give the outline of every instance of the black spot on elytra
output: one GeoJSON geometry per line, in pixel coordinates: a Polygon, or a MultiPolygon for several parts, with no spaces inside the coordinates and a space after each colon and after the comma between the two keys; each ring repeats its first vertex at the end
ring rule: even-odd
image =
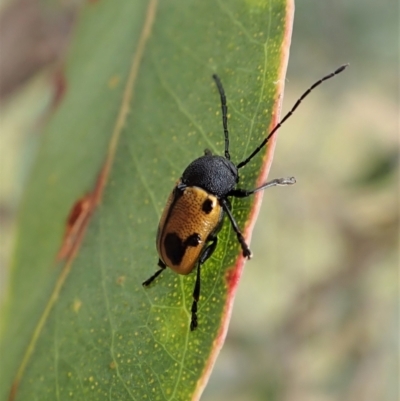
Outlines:
{"type": "Polygon", "coordinates": [[[168,233],[164,240],[164,245],[167,255],[170,260],[175,266],[179,265],[182,261],[185,254],[186,250],[189,246],[194,247],[198,246],[201,242],[201,238],[200,238],[199,234],[195,233],[190,235],[185,241],[182,241],[180,237],[175,233],[168,233]]]}
{"type": "Polygon", "coordinates": [[[213,209],[213,203],[211,199],[206,199],[203,204],[202,206],[202,210],[207,214],[209,214],[213,209]]]}

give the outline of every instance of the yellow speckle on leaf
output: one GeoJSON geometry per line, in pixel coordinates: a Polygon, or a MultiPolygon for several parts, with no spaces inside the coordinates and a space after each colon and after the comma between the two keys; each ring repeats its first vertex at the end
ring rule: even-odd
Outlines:
{"type": "Polygon", "coordinates": [[[263,9],[267,7],[268,3],[268,1],[266,0],[245,0],[245,1],[250,7],[254,8],[258,8],[263,9]]]}
{"type": "Polygon", "coordinates": [[[111,89],[113,89],[117,87],[120,81],[120,77],[119,75],[115,75],[111,77],[108,82],[108,87],[111,89]]]}
{"type": "Polygon", "coordinates": [[[78,313],[82,305],[82,301],[78,299],[75,299],[73,303],[72,308],[75,313],[78,313]]]}

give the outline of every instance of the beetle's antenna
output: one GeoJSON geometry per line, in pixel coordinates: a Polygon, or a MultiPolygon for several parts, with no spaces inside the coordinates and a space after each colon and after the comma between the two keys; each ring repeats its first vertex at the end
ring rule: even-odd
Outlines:
{"type": "Polygon", "coordinates": [[[283,124],[294,112],[300,104],[314,89],[325,81],[331,78],[345,70],[345,68],[350,64],[345,64],[340,67],[333,72],[327,75],[316,82],[304,92],[301,96],[296,102],[292,108],[283,118],[272,130],[269,134],[255,150],[243,161],[238,164],[237,167],[239,169],[246,165],[263,147],[267,144],[270,139],[275,133],[283,124]]]}
{"type": "Polygon", "coordinates": [[[220,95],[221,103],[222,117],[224,133],[225,141],[225,159],[226,157],[229,161],[230,159],[229,148],[229,136],[227,124],[227,116],[228,110],[226,100],[225,92],[219,77],[215,74],[212,75],[212,76],[217,86],[220,95]]]}

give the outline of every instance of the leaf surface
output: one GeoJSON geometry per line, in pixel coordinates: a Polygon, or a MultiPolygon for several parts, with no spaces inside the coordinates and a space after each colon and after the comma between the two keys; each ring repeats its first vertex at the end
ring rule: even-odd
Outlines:
{"type": "MultiPolygon", "coordinates": [[[[244,159],[266,135],[277,118],[277,105],[283,86],[292,21],[292,3],[282,0],[260,1],[152,1],[90,2],[83,7],[65,70],[66,88],[65,96],[44,133],[37,162],[27,186],[22,205],[8,297],[3,317],[2,358],[8,370],[1,375],[1,399],[30,400],[76,399],[81,400],[198,400],[226,333],[234,292],[243,264],[239,246],[227,220],[219,236],[218,248],[202,270],[201,297],[199,305],[199,328],[191,333],[189,328],[190,312],[195,275],[180,276],[167,269],[151,287],[144,289],[141,283],[156,271],[155,237],[158,222],[167,197],[186,166],[208,147],[213,153],[224,154],[219,97],[211,75],[218,72],[228,97],[231,156],[235,164],[244,159]]],[[[257,157],[241,171],[241,187],[250,188],[266,179],[275,140],[268,146],[268,158],[257,157]]],[[[233,202],[234,215],[248,238],[257,208],[253,198],[233,202]]]]}

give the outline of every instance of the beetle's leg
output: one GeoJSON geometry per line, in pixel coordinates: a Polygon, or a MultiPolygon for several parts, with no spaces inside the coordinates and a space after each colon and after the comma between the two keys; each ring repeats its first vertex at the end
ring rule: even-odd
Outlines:
{"type": "Polygon", "coordinates": [[[220,199],[220,202],[224,210],[227,214],[230,221],[235,232],[237,236],[237,238],[242,248],[242,250],[243,256],[249,259],[253,256],[246,242],[234,217],[231,212],[229,204],[227,199],[220,199]]]}
{"type": "Polygon", "coordinates": [[[227,196],[231,196],[239,198],[242,198],[247,197],[257,192],[265,189],[270,187],[277,186],[277,185],[282,186],[291,185],[296,183],[296,179],[293,177],[285,177],[287,178],[283,178],[275,179],[264,184],[259,187],[252,190],[239,189],[235,189],[230,191],[227,196]]]}
{"type": "Polygon", "coordinates": [[[182,194],[186,188],[187,186],[187,185],[181,182],[181,183],[178,184],[175,188],[175,189],[180,191],[180,194],[182,194]]]}
{"type": "Polygon", "coordinates": [[[195,286],[193,292],[193,301],[191,309],[191,320],[190,327],[191,331],[195,330],[196,329],[198,325],[197,314],[197,304],[199,300],[200,294],[200,272],[201,264],[199,263],[197,268],[197,272],[195,286]]]}
{"type": "Polygon", "coordinates": [[[197,315],[197,304],[199,300],[200,294],[200,288],[201,278],[200,280],[201,267],[210,256],[212,255],[216,248],[217,244],[217,237],[209,238],[212,242],[205,248],[200,257],[197,268],[197,272],[195,285],[193,293],[193,301],[191,309],[191,320],[190,327],[191,331],[195,330],[198,326],[197,315]]]}
{"type": "Polygon", "coordinates": [[[159,258],[158,265],[161,268],[153,274],[149,279],[145,280],[142,284],[143,286],[147,286],[151,284],[165,269],[167,266],[159,258]]]}

